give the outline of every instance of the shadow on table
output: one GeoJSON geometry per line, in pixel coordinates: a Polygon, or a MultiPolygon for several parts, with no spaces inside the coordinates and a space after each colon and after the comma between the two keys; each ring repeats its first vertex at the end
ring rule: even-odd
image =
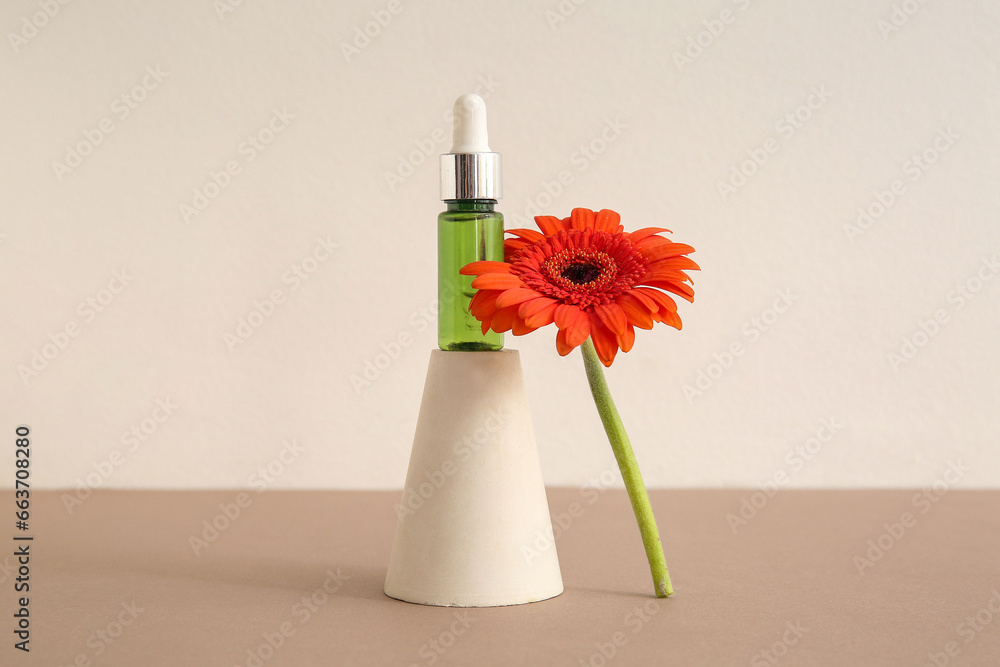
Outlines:
{"type": "Polygon", "coordinates": [[[140,560],[133,554],[128,559],[100,558],[77,554],[72,559],[59,562],[54,569],[73,575],[96,574],[113,579],[120,579],[133,575],[144,578],[155,577],[166,579],[193,580],[205,583],[290,590],[307,594],[322,590],[357,599],[391,600],[382,593],[387,568],[366,564],[337,564],[332,558],[329,562],[299,561],[288,559],[244,557],[228,557],[201,561],[183,557],[173,558],[167,555],[151,554],[140,560]]]}

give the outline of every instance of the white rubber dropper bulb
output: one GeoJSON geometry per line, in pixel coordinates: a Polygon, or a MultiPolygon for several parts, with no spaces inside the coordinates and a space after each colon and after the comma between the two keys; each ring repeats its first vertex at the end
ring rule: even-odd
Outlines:
{"type": "Polygon", "coordinates": [[[451,153],[459,154],[464,153],[491,153],[488,142],[486,107],[482,98],[475,94],[469,93],[461,96],[455,101],[454,110],[453,141],[451,153]]]}

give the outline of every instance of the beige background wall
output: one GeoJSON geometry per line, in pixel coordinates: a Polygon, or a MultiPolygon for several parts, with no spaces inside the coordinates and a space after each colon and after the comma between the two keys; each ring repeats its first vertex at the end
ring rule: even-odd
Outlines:
{"type": "MultiPolygon", "coordinates": [[[[685,329],[641,332],[633,352],[621,356],[608,374],[650,486],[782,485],[811,487],[928,486],[959,466],[961,487],[1000,487],[1000,450],[997,446],[1000,153],[1000,8],[993,2],[722,0],[674,3],[318,2],[70,2],[13,0],[1,6],[0,166],[0,403],[7,440],[20,422],[32,426],[35,484],[52,488],[88,482],[115,487],[399,487],[402,483],[429,351],[434,345],[434,220],[438,210],[436,156],[448,148],[445,115],[456,95],[477,90],[488,102],[493,147],[504,154],[508,227],[528,225],[533,208],[563,216],[576,206],[617,208],[628,228],[663,225],[697,248],[696,303],[681,308],[685,329]]],[[[567,485],[618,478],[576,355],[559,358],[550,329],[507,343],[522,353],[546,482],[567,485]]],[[[0,485],[12,484],[12,457],[0,460],[0,485]]]]}

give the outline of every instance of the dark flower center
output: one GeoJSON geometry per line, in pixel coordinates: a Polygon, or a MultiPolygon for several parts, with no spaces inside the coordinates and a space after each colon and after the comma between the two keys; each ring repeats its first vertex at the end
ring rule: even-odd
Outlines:
{"type": "Polygon", "coordinates": [[[542,295],[566,304],[588,307],[612,302],[622,293],[630,289],[642,277],[646,263],[642,256],[625,235],[587,230],[564,231],[518,250],[512,258],[513,273],[521,278],[524,285],[542,295]]]}
{"type": "Polygon", "coordinates": [[[601,267],[591,263],[579,262],[573,262],[564,268],[561,274],[562,277],[576,284],[581,285],[587,284],[592,282],[599,277],[602,271],[601,267]]]}

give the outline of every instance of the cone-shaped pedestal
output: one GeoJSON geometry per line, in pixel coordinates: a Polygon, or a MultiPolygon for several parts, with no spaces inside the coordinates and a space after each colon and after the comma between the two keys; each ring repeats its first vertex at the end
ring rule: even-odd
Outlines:
{"type": "Polygon", "coordinates": [[[517,350],[486,352],[449,352],[434,349],[431,354],[403,497],[396,510],[399,517],[384,590],[391,597],[415,603],[443,606],[496,606],[520,604],[552,598],[564,591],[517,350]]]}

